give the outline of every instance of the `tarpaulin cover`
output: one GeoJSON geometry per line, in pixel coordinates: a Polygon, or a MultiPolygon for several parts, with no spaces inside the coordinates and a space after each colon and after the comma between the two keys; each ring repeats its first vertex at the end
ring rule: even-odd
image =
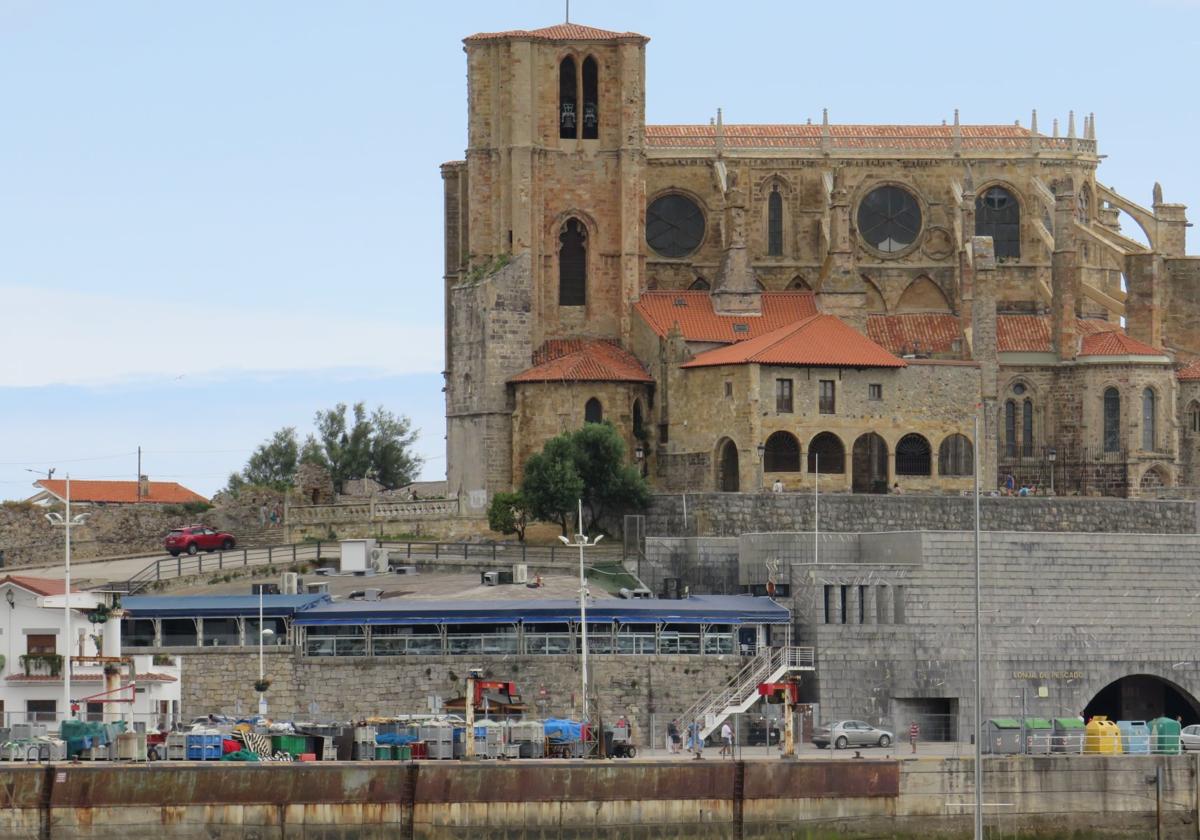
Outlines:
{"type": "Polygon", "coordinates": [[[414,743],[421,739],[411,734],[389,733],[378,733],[376,736],[376,743],[383,745],[406,745],[414,743]]]}
{"type": "Polygon", "coordinates": [[[566,719],[546,719],[544,723],[544,731],[546,738],[554,742],[574,742],[582,740],[582,723],[566,719]]]}
{"type": "Polygon", "coordinates": [[[260,758],[257,754],[244,750],[226,753],[220,757],[220,761],[241,762],[259,762],[260,758]]]}

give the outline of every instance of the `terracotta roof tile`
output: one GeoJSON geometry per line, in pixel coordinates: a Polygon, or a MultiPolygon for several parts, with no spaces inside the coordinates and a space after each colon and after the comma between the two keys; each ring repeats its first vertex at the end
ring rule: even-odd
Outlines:
{"type": "MultiPolygon", "coordinates": [[[[11,583],[28,591],[43,596],[62,595],[65,591],[64,579],[50,579],[19,575],[7,575],[0,579],[0,585],[11,583]]],[[[73,593],[80,590],[72,588],[73,593]]]]}
{"type": "MultiPolygon", "coordinates": [[[[951,151],[954,147],[954,131],[951,125],[879,125],[845,124],[828,126],[830,143],[840,149],[903,149],[951,151]]],[[[818,124],[726,124],[721,127],[724,145],[737,148],[801,148],[820,149],[822,141],[822,126],[818,124]]],[[[1028,128],[1016,125],[961,125],[959,147],[964,150],[1023,150],[1029,147],[1031,134],[1028,128]]],[[[676,125],[647,125],[645,131],[646,145],[650,148],[710,148],[716,145],[717,126],[710,124],[676,125]]],[[[1041,148],[1069,148],[1070,138],[1038,135],[1041,148]]],[[[1094,141],[1078,139],[1077,146],[1082,149],[1094,141]]]]}
{"type": "Polygon", "coordinates": [[[512,383],[528,382],[591,381],[624,382],[649,382],[653,381],[636,357],[609,341],[586,339],[561,339],[546,341],[533,355],[533,367],[509,379],[512,383]]]}
{"type": "Polygon", "coordinates": [[[1116,330],[1112,330],[1084,336],[1082,340],[1079,356],[1129,356],[1133,355],[1148,356],[1164,356],[1163,351],[1132,338],[1125,334],[1116,330]]]}
{"type": "Polygon", "coordinates": [[[954,342],[961,339],[962,334],[958,318],[951,314],[919,313],[888,315],[869,315],[867,321],[867,335],[871,340],[898,355],[913,352],[944,353],[955,352],[954,342]]]}
{"type": "MultiPolygon", "coordinates": [[[[105,481],[71,480],[71,498],[73,502],[111,503],[178,504],[193,502],[209,502],[206,498],[174,482],[149,482],[149,495],[138,498],[138,481],[105,481]]],[[[66,481],[58,479],[40,479],[35,484],[61,498],[66,498],[66,481]]]]}
{"type": "Polygon", "coordinates": [[[533,30],[514,30],[495,32],[478,33],[464,38],[464,43],[469,43],[505,39],[516,39],[546,41],[591,41],[636,40],[645,43],[649,41],[648,37],[632,32],[617,32],[571,23],[564,23],[533,30]]]}
{"type": "MultiPolygon", "coordinates": [[[[1052,333],[1052,318],[1046,315],[997,315],[997,340],[998,352],[1053,352],[1052,333]]],[[[1119,332],[1120,328],[1117,323],[1093,319],[1077,319],[1077,331],[1083,337],[1104,333],[1119,332]]]]}
{"type": "Polygon", "coordinates": [[[1179,370],[1176,375],[1178,380],[1183,381],[1195,381],[1200,380],[1200,359],[1179,370]]]}
{"type": "Polygon", "coordinates": [[[853,329],[834,315],[817,314],[755,338],[702,353],[681,367],[687,368],[739,364],[753,364],[834,367],[905,367],[905,362],[853,329]]]}
{"type": "Polygon", "coordinates": [[[817,313],[815,298],[811,292],[765,292],[761,294],[762,314],[757,316],[719,314],[715,312],[710,294],[704,291],[650,291],[642,295],[635,308],[644,321],[660,336],[666,336],[674,324],[678,323],[685,339],[692,341],[731,343],[752,339],[817,313]]]}

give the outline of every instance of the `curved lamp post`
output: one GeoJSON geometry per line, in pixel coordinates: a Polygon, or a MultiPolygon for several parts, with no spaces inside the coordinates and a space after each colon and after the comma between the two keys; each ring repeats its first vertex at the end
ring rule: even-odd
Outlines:
{"type": "Polygon", "coordinates": [[[55,527],[63,527],[65,531],[64,618],[64,661],[63,665],[64,687],[64,697],[63,720],[68,720],[72,717],[71,706],[71,627],[70,602],[71,582],[70,571],[71,549],[71,528],[84,524],[90,514],[84,513],[71,517],[71,504],[70,477],[69,472],[66,476],[65,507],[65,514],[54,512],[45,514],[47,520],[55,527]]]}

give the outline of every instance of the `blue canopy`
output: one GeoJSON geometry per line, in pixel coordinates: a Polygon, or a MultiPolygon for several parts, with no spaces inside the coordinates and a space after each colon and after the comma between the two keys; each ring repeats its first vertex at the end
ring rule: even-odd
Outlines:
{"type": "MultiPolygon", "coordinates": [[[[122,608],[133,618],[194,617],[257,617],[259,610],[259,595],[199,595],[195,596],[130,596],[122,599],[122,608]]],[[[323,603],[332,602],[328,594],[307,594],[303,595],[264,595],[262,599],[264,617],[289,617],[323,603]]]]}

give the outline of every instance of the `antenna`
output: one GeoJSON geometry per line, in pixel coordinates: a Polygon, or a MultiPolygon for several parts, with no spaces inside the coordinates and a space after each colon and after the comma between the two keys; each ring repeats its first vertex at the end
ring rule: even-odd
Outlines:
{"type": "Polygon", "coordinates": [[[570,22],[570,0],[565,0],[566,9],[565,12],[565,22],[568,23],[570,22]]]}

